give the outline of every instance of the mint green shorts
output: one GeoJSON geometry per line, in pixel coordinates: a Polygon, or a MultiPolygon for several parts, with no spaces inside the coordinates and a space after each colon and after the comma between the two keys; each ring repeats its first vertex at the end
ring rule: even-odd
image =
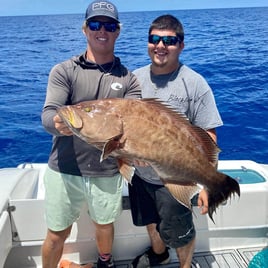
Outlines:
{"type": "Polygon", "coordinates": [[[122,210],[122,198],[123,180],[122,176],[118,174],[112,177],[100,177],[96,178],[88,177],[82,177],[60,173],[47,168],[44,176],[45,194],[45,215],[48,228],[53,231],[59,231],[64,230],[75,222],[79,217],[82,209],[85,203],[87,204],[89,214],[92,220],[99,224],[106,224],[114,222],[120,214],[122,210]]]}

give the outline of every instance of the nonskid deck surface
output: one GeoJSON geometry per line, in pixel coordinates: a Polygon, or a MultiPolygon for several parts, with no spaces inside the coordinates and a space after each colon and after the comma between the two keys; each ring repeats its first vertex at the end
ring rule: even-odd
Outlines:
{"type": "MultiPolygon", "coordinates": [[[[255,248],[247,248],[235,249],[219,251],[209,252],[195,253],[193,258],[192,267],[195,268],[246,268],[251,260],[255,254],[263,249],[259,247],[255,248]]],[[[131,259],[126,261],[120,261],[116,262],[116,268],[131,268],[131,259]]],[[[174,260],[172,260],[169,264],[157,266],[154,268],[179,268],[179,263],[174,260]]]]}

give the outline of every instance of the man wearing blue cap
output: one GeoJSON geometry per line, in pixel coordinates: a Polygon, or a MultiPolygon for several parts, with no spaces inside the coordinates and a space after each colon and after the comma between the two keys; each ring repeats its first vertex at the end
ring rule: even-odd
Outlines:
{"type": "MultiPolygon", "coordinates": [[[[110,157],[100,163],[101,152],[73,135],[68,129],[57,114],[57,109],[61,106],[74,104],[84,101],[106,98],[134,98],[141,97],[139,85],[134,75],[122,65],[119,58],[114,55],[114,46],[120,32],[120,27],[117,8],[110,1],[94,1],[87,7],[83,28],[83,32],[87,40],[87,48],[85,53],[58,64],[51,69],[48,82],[46,98],[42,114],[42,122],[44,127],[53,137],[53,143],[44,180],[46,192],[45,202],[46,218],[48,228],[47,235],[42,248],[42,256],[43,268],[56,268],[61,258],[65,240],[69,236],[73,224],[78,218],[84,203],[88,206],[89,214],[96,228],[96,242],[99,255],[97,263],[97,268],[114,267],[114,263],[111,255],[114,235],[114,228],[113,223],[120,214],[122,207],[122,194],[123,180],[119,172],[116,160],[110,157]]],[[[60,268],[69,268],[82,267],[70,261],[61,261],[60,268]]],[[[92,267],[91,263],[84,266],[84,268],[92,267]]]]}

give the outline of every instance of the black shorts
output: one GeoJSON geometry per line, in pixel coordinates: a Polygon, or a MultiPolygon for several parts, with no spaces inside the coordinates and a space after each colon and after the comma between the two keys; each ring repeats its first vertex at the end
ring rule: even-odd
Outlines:
{"type": "Polygon", "coordinates": [[[190,242],[194,238],[196,233],[193,221],[192,212],[187,208],[178,202],[170,193],[165,186],[152,184],[141,179],[135,174],[132,179],[132,185],[129,185],[129,193],[132,217],[134,225],[139,226],[144,226],[153,223],[157,223],[157,229],[163,241],[172,248],[176,248],[184,246],[190,242]]]}

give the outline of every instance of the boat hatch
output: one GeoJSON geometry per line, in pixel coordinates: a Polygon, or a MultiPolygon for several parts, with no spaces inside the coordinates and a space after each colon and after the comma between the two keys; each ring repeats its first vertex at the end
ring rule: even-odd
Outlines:
{"type": "Polygon", "coordinates": [[[261,183],[266,181],[264,177],[262,175],[255,171],[254,170],[245,168],[241,168],[241,169],[220,170],[222,172],[237,180],[239,183],[240,184],[246,184],[261,183]]]}

